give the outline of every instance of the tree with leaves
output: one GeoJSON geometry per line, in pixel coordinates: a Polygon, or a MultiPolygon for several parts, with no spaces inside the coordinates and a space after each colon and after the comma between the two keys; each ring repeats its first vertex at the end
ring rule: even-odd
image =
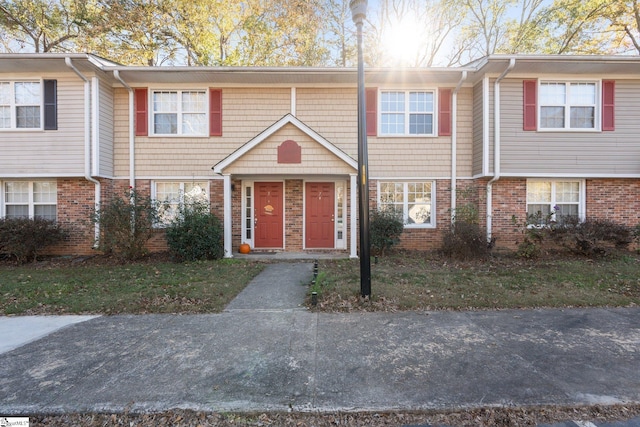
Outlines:
{"type": "Polygon", "coordinates": [[[610,30],[616,34],[614,46],[624,52],[633,52],[640,55],[640,0],[618,0],[610,3],[606,16],[610,24],[610,30]]]}
{"type": "Polygon", "coordinates": [[[0,26],[5,34],[13,39],[15,50],[31,49],[35,52],[45,52],[73,50],[78,37],[89,37],[102,28],[101,12],[100,8],[94,1],[78,0],[24,0],[18,1],[0,0],[0,26]]]}

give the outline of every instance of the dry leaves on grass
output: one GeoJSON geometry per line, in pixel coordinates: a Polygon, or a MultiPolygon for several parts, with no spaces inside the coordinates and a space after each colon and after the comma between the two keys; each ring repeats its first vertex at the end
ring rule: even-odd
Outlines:
{"type": "Polygon", "coordinates": [[[371,427],[417,425],[430,424],[436,426],[467,427],[507,427],[534,426],[541,423],[554,423],[575,420],[598,422],[626,420],[640,416],[640,405],[626,405],[574,407],[559,407],[549,406],[534,408],[514,408],[510,407],[490,408],[483,408],[446,412],[382,412],[284,413],[280,412],[248,414],[220,413],[203,412],[187,410],[177,410],[146,414],[72,414],[36,416],[30,419],[32,426],[105,427],[125,426],[148,427],[184,427],[188,426],[217,427],[245,426],[250,427],[278,426],[293,427],[333,427],[337,426],[356,427],[371,427]]]}
{"type": "Polygon", "coordinates": [[[376,297],[371,299],[367,297],[363,297],[359,295],[352,295],[347,297],[343,297],[339,294],[333,293],[322,294],[322,296],[318,303],[318,307],[321,311],[332,312],[394,312],[398,311],[397,303],[391,299],[384,297],[376,297]]]}

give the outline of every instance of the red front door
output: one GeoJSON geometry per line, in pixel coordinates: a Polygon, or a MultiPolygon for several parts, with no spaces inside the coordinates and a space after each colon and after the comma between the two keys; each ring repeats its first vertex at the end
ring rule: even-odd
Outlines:
{"type": "Polygon", "coordinates": [[[305,248],[335,248],[334,238],[335,230],[334,226],[335,192],[335,183],[322,183],[308,182],[305,189],[306,193],[305,248]]]}
{"type": "Polygon", "coordinates": [[[254,210],[255,230],[255,240],[254,244],[256,248],[283,248],[283,184],[280,182],[256,182],[254,185],[256,197],[254,210]]]}

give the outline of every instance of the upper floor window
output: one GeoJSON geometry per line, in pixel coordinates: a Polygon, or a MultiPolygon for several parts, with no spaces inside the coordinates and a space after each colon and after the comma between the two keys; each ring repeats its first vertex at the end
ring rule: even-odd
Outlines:
{"type": "Polygon", "coordinates": [[[593,82],[541,82],[539,87],[540,117],[540,129],[597,129],[598,125],[597,120],[598,107],[597,84],[593,82]]]}
{"type": "Polygon", "coordinates": [[[381,135],[434,135],[434,91],[382,91],[380,95],[380,104],[381,109],[380,116],[381,135]]]}
{"type": "Polygon", "coordinates": [[[17,81],[15,82],[0,82],[0,128],[7,129],[40,129],[41,125],[42,91],[40,82],[24,81],[17,81]]]}
{"type": "Polygon", "coordinates": [[[175,219],[179,214],[182,206],[197,203],[208,203],[209,198],[208,193],[208,184],[205,182],[155,182],[153,189],[153,198],[159,205],[158,219],[159,225],[167,225],[175,219]]]}
{"type": "Polygon", "coordinates": [[[3,187],[3,196],[4,200],[3,215],[7,218],[41,218],[56,221],[57,203],[57,183],[54,181],[5,181],[3,187]]]}
{"type": "Polygon", "coordinates": [[[378,205],[380,209],[391,209],[401,215],[406,227],[430,227],[434,225],[434,208],[433,204],[435,200],[434,192],[435,186],[431,180],[424,182],[380,182],[378,193],[378,205]]]}
{"type": "Polygon", "coordinates": [[[154,134],[159,135],[188,135],[203,136],[208,134],[207,109],[207,95],[206,91],[188,91],[153,91],[152,94],[152,126],[154,134]]]}
{"type": "Polygon", "coordinates": [[[527,180],[527,211],[528,223],[534,225],[545,225],[551,223],[562,223],[571,218],[580,219],[584,200],[582,182],[574,180],[567,181],[545,180],[527,180]]]}

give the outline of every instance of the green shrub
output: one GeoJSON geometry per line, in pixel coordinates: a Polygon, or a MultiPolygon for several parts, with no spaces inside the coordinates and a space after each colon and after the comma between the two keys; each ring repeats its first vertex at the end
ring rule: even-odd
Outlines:
{"type": "MultiPolygon", "coordinates": [[[[457,208],[453,212],[453,217],[454,221],[449,229],[443,234],[442,252],[449,257],[462,260],[487,257],[493,245],[495,238],[488,244],[485,230],[480,226],[479,215],[479,211],[476,203],[470,202],[465,203],[459,203],[457,208]]],[[[465,199],[471,196],[472,189],[459,190],[456,196],[465,199]]]]}
{"type": "Polygon", "coordinates": [[[128,189],[122,197],[114,197],[99,209],[95,211],[92,217],[93,222],[99,224],[100,232],[98,240],[98,249],[104,252],[115,256],[123,260],[134,260],[140,258],[146,254],[147,250],[145,246],[154,233],[153,227],[157,220],[158,212],[157,207],[149,197],[142,196],[135,189],[128,189]]]}
{"type": "Polygon", "coordinates": [[[634,236],[633,228],[609,220],[595,219],[591,219],[581,222],[577,218],[573,218],[561,226],[552,227],[548,232],[555,242],[569,249],[578,254],[590,257],[606,255],[613,250],[626,250],[629,244],[633,242],[634,236]]]}
{"type": "Polygon", "coordinates": [[[391,209],[374,210],[370,220],[370,245],[374,254],[383,255],[385,251],[399,242],[399,238],[404,230],[404,225],[401,214],[391,209]]]}
{"type": "Polygon", "coordinates": [[[514,227],[514,231],[522,237],[516,241],[517,248],[516,253],[517,257],[531,259],[539,257],[543,253],[542,246],[544,238],[548,233],[548,227],[539,227],[539,215],[534,216],[528,215],[526,222],[519,222],[514,214],[512,216],[511,221],[514,227]]]}
{"type": "Polygon", "coordinates": [[[522,257],[531,258],[537,257],[542,253],[553,253],[561,250],[568,250],[576,254],[591,257],[606,255],[613,250],[626,250],[635,237],[633,228],[609,220],[593,219],[582,221],[576,216],[563,216],[561,222],[550,221],[550,214],[542,218],[538,215],[528,215],[526,223],[518,223],[514,215],[511,220],[522,235],[522,240],[518,242],[518,249],[517,254],[522,257]]]}
{"type": "Polygon", "coordinates": [[[487,242],[486,233],[477,223],[472,223],[464,221],[455,221],[443,236],[442,252],[449,257],[461,260],[481,258],[488,256],[495,240],[494,238],[490,243],[487,242]]]}
{"type": "Polygon", "coordinates": [[[20,264],[33,260],[37,260],[38,253],[48,246],[59,243],[65,238],[67,233],[54,221],[40,218],[28,219],[30,218],[0,218],[0,253],[15,259],[20,264]]]}
{"type": "Polygon", "coordinates": [[[195,203],[180,208],[179,213],[167,228],[166,233],[167,244],[172,257],[178,261],[187,261],[219,259],[224,255],[223,236],[224,229],[220,220],[210,212],[209,207],[206,203],[195,203]]]}

